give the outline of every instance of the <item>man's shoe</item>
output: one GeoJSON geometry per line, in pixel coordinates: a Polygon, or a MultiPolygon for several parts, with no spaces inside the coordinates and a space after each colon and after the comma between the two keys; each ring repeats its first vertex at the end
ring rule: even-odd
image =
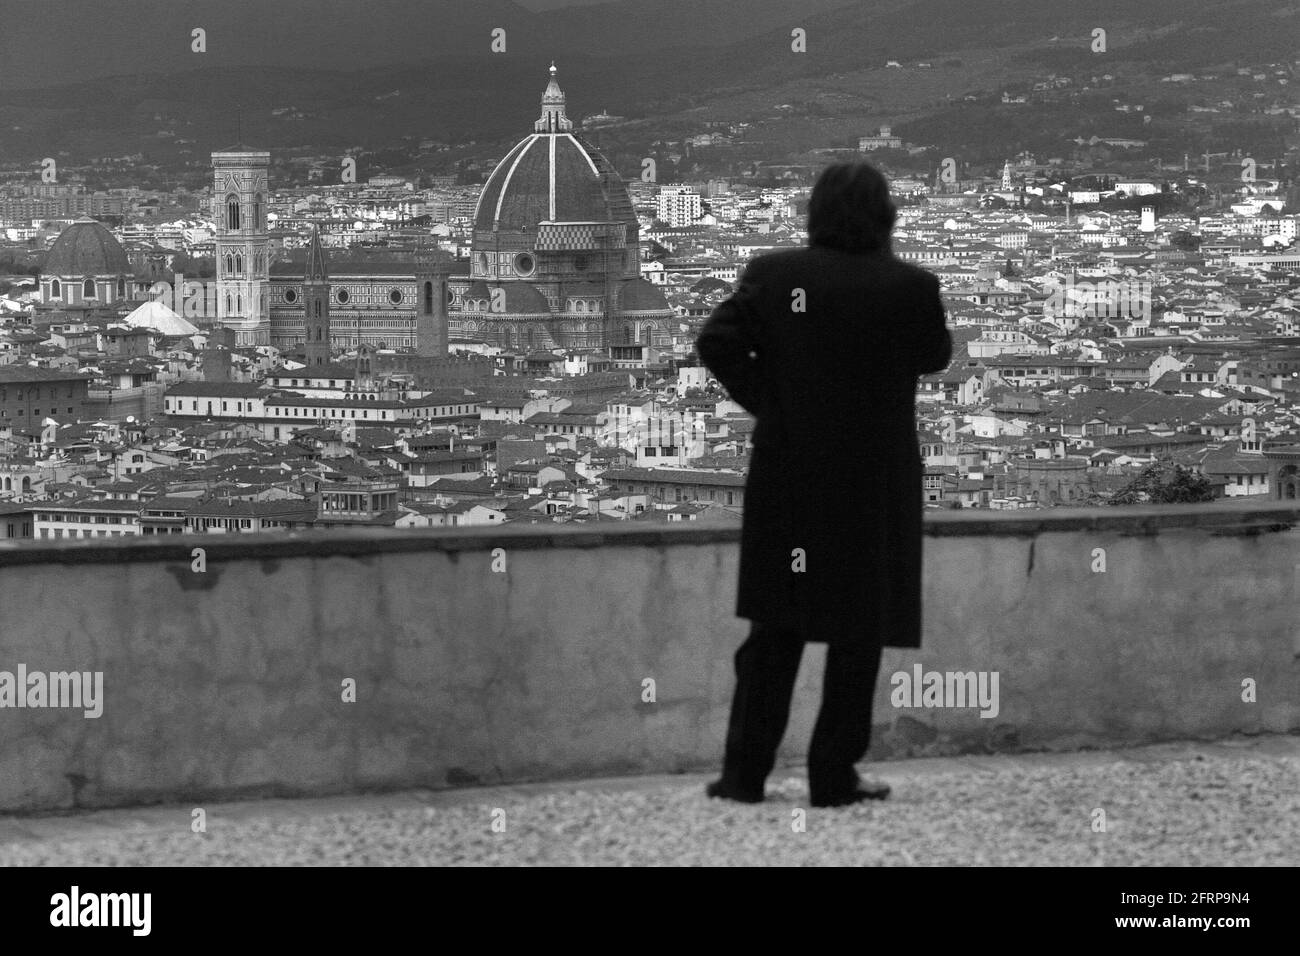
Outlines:
{"type": "Polygon", "coordinates": [[[738,788],[722,780],[717,780],[707,785],[706,792],[710,798],[720,798],[750,804],[763,802],[765,798],[762,791],[749,791],[738,788]]]}
{"type": "Polygon", "coordinates": [[[851,805],[869,800],[884,800],[890,795],[891,789],[889,785],[878,782],[859,781],[855,790],[842,794],[828,796],[819,796],[811,800],[812,806],[817,807],[838,807],[851,805]]]}

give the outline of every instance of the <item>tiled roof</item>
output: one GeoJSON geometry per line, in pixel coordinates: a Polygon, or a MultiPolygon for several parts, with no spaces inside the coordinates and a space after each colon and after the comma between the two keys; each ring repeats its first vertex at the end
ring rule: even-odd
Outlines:
{"type": "Polygon", "coordinates": [[[167,397],[224,398],[244,398],[267,397],[277,394],[252,383],[230,382],[208,382],[179,382],[168,387],[166,393],[167,397]]]}
{"type": "Polygon", "coordinates": [[[284,499],[253,501],[229,498],[196,502],[189,514],[194,517],[262,517],[301,516],[309,519],[315,517],[317,508],[314,503],[306,500],[284,499]]]}
{"type": "Polygon", "coordinates": [[[694,484],[736,488],[745,486],[746,476],[730,473],[688,470],[636,468],[628,468],[607,470],[599,476],[602,482],[628,481],[638,481],[665,484],[694,484]]]}

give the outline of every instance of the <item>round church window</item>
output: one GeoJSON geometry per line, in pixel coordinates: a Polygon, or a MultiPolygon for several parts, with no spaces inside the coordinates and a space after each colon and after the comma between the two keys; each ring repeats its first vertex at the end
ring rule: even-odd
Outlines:
{"type": "Polygon", "coordinates": [[[337,301],[340,303],[347,303],[349,300],[349,293],[344,289],[340,289],[337,294],[337,301]]]}
{"type": "Polygon", "coordinates": [[[395,305],[399,305],[403,300],[403,293],[397,289],[392,289],[389,294],[389,301],[395,305]]]}
{"type": "Polygon", "coordinates": [[[515,257],[514,264],[516,272],[522,276],[529,276],[535,271],[535,261],[533,256],[528,253],[520,253],[515,257]]]}
{"type": "Polygon", "coordinates": [[[287,289],[284,294],[284,298],[286,302],[292,304],[296,302],[298,298],[298,294],[296,290],[292,289],[287,289]]]}

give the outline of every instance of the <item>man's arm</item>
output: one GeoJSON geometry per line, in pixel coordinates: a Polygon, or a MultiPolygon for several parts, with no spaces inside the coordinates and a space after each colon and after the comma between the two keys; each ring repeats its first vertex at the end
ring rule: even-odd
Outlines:
{"type": "Polygon", "coordinates": [[[743,275],[735,293],[716,307],[697,339],[697,350],[703,364],[710,369],[732,398],[752,414],[758,415],[763,391],[761,376],[761,333],[757,286],[743,275]]]}
{"type": "Polygon", "coordinates": [[[952,357],[952,337],[946,325],[946,315],[940,292],[939,279],[928,272],[923,279],[923,302],[914,355],[917,375],[940,371],[946,368],[952,357]]]}

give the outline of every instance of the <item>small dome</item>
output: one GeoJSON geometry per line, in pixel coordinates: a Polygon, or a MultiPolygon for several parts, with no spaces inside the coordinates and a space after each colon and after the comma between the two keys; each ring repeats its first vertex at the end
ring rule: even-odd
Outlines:
{"type": "Polygon", "coordinates": [[[197,334],[199,330],[169,307],[158,300],[151,300],[142,304],[124,318],[125,323],[134,328],[151,328],[168,337],[184,337],[197,334]]]}
{"type": "Polygon", "coordinates": [[[480,280],[471,284],[464,294],[464,299],[469,300],[487,299],[490,305],[493,290],[497,288],[503,289],[505,293],[503,314],[525,315],[537,315],[550,314],[551,310],[547,298],[530,283],[519,281],[513,281],[490,285],[486,282],[480,280]]]}
{"type": "Polygon", "coordinates": [[[632,312],[655,311],[667,312],[672,310],[661,290],[646,280],[638,278],[624,281],[621,286],[618,305],[622,311],[632,312]]]}
{"type": "Polygon", "coordinates": [[[46,275],[75,279],[87,276],[95,277],[129,275],[134,272],[121,244],[102,223],[88,218],[82,218],[68,226],[55,241],[48,254],[42,272],[46,275]]]}

